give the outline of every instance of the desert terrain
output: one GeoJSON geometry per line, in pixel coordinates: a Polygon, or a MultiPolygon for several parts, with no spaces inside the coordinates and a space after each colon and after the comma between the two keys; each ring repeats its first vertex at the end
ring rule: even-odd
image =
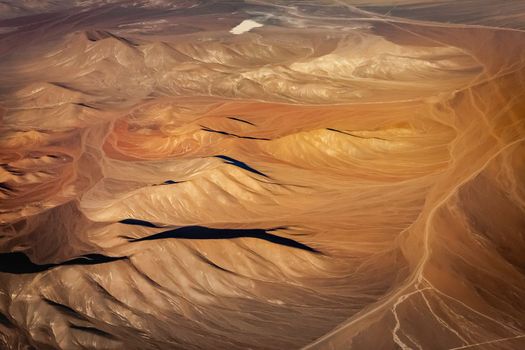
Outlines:
{"type": "Polygon", "coordinates": [[[109,0],[0,0],[0,349],[324,349],[525,350],[525,2],[518,0],[397,0],[291,1],[109,0]]]}

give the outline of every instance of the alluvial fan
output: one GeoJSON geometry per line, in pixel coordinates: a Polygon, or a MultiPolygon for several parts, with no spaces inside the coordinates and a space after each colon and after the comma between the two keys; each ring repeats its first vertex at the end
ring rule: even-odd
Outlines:
{"type": "Polygon", "coordinates": [[[0,0],[0,349],[484,349],[525,349],[525,3],[521,0],[397,0],[291,1],[117,0],[0,0]]]}

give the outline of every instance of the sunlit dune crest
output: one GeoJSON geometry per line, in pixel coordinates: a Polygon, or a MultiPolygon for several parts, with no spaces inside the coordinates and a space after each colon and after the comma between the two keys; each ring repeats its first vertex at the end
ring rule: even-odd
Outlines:
{"type": "Polygon", "coordinates": [[[19,0],[0,3],[0,349],[12,349],[504,349],[525,349],[525,8],[522,1],[400,1],[366,0],[323,2],[295,1],[189,1],[140,0],[40,1],[19,0]]]}

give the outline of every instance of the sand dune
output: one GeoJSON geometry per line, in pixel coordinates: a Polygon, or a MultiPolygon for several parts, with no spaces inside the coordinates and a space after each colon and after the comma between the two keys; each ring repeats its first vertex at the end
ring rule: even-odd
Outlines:
{"type": "Polygon", "coordinates": [[[299,1],[16,1],[0,1],[0,348],[15,349],[519,349],[525,347],[525,98],[525,9],[521,1],[338,1],[319,3],[299,1]],[[250,20],[261,25],[248,31],[230,33],[233,27],[250,20]]]}

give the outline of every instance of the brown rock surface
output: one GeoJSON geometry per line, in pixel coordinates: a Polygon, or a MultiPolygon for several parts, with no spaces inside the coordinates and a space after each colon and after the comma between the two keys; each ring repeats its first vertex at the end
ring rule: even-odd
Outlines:
{"type": "Polygon", "coordinates": [[[196,1],[139,0],[43,1],[0,1],[0,349],[525,349],[525,5],[519,0],[447,1],[196,1]],[[248,18],[262,25],[237,35],[229,31],[248,18]]]}

